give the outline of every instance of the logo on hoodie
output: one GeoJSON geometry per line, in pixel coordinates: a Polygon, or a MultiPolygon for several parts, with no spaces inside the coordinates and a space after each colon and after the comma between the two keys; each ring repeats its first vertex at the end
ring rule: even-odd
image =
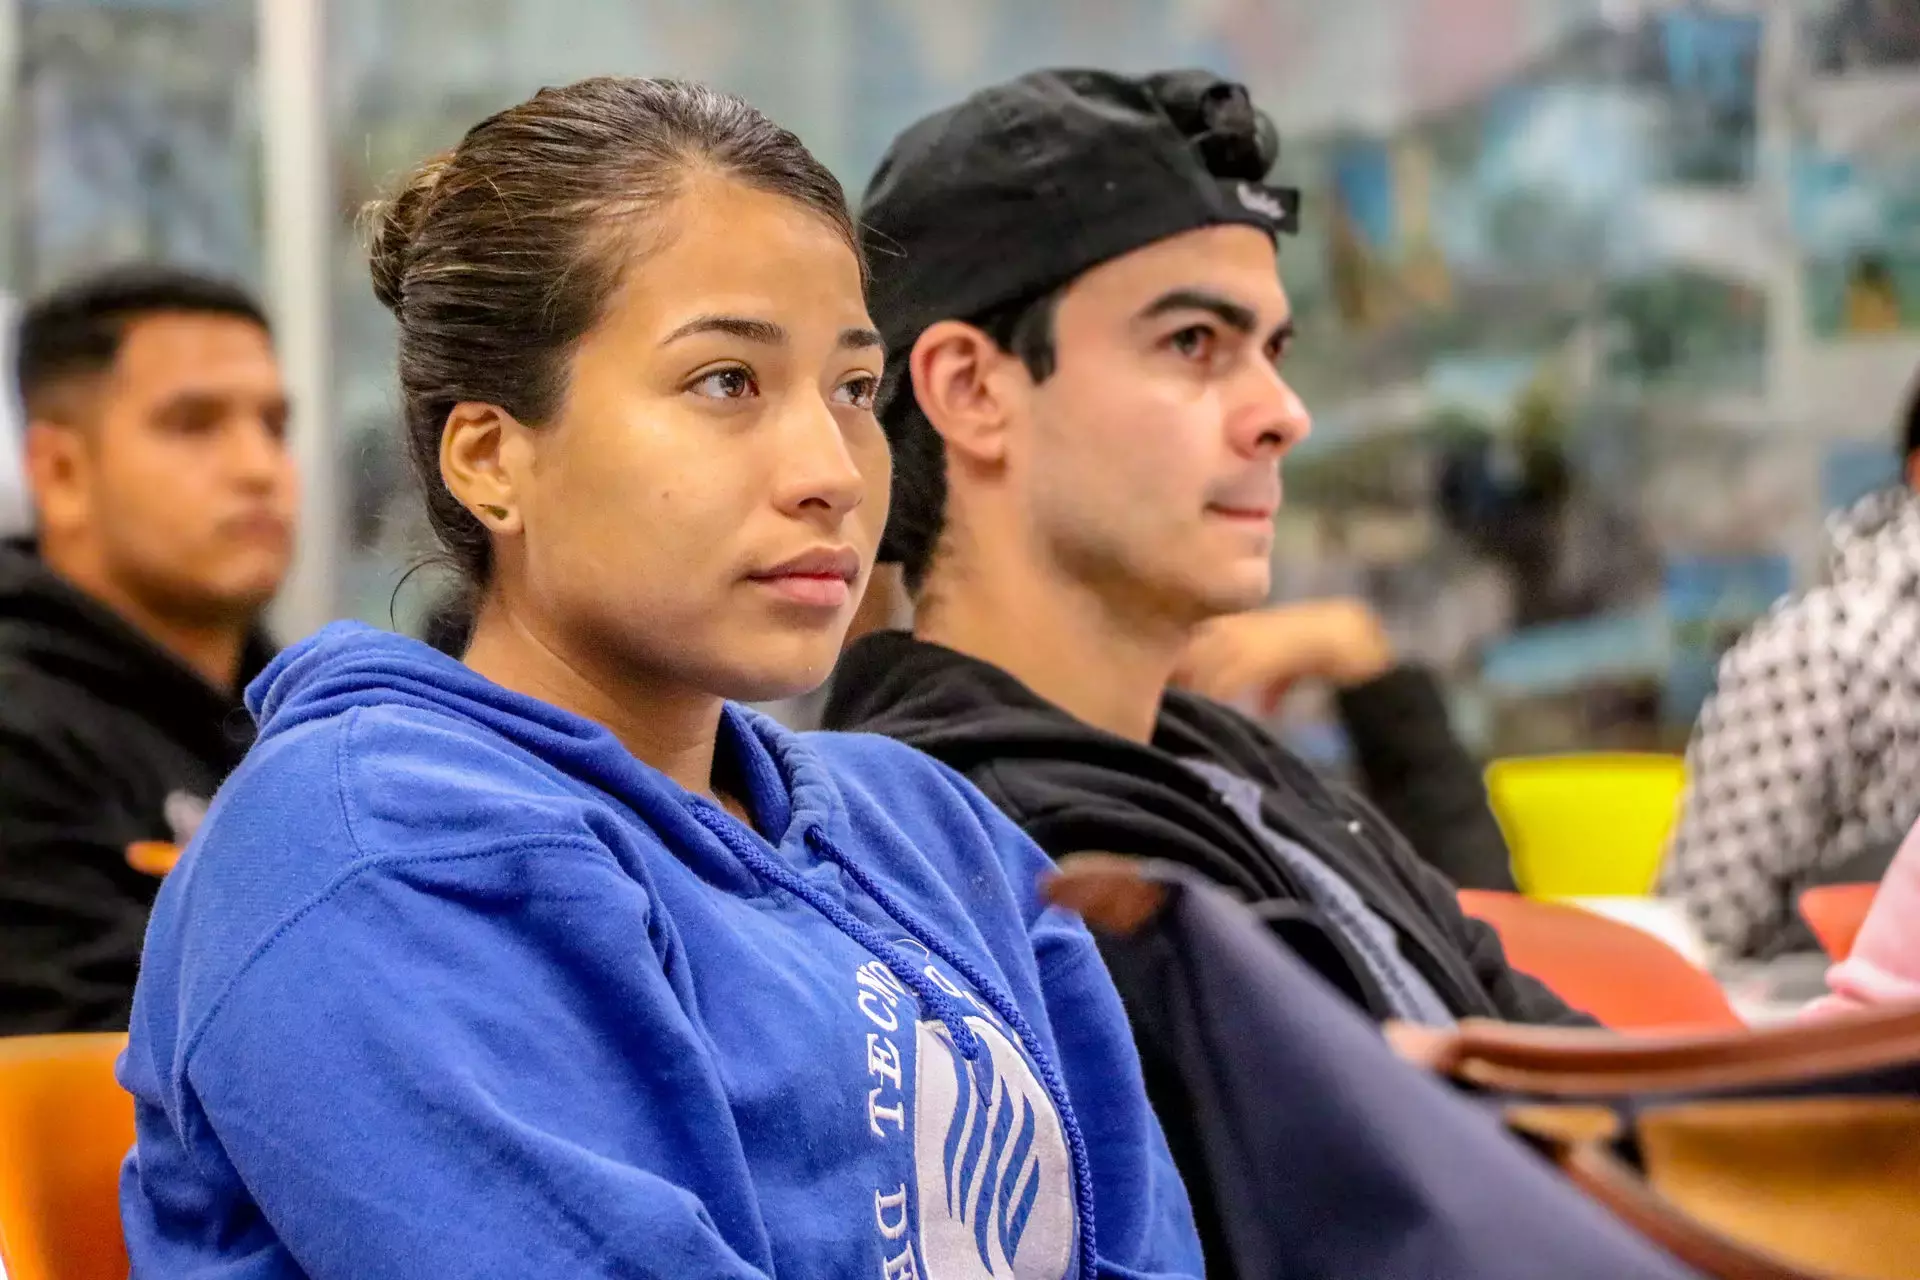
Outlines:
{"type": "MultiPolygon", "coordinates": [[[[867,1064],[870,1081],[866,1119],[870,1136],[890,1144],[897,1141],[911,1150],[912,1181],[875,1189],[875,1225],[881,1239],[885,1280],[1061,1280],[1071,1263],[1075,1226],[1069,1158],[1057,1111],[1026,1057],[989,1008],[930,961],[923,970],[930,981],[971,1009],[964,1020],[984,1051],[970,1063],[959,1053],[944,1022],[914,1017],[914,999],[884,963],[874,959],[857,970],[859,1008],[873,1025],[867,1036],[867,1064]],[[902,1062],[901,1041],[910,1027],[914,1058],[911,1069],[902,1062]]],[[[909,939],[900,945],[925,950],[909,939]]]]}
{"type": "Polygon", "coordinates": [[[914,1146],[919,1198],[920,1243],[929,1280],[986,1280],[990,1277],[1056,1280],[1068,1267],[1072,1243],[1072,1214],[1068,1200],[1068,1155],[1056,1111],[1019,1050],[998,1029],[979,1017],[965,1019],[987,1052],[971,1063],[953,1049],[947,1028],[936,1020],[919,1021],[914,1146]]]}

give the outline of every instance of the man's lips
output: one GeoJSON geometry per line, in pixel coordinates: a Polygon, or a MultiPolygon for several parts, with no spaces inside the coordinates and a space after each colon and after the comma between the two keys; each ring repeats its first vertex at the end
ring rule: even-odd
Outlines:
{"type": "Polygon", "coordinates": [[[248,538],[279,539],[285,538],[290,531],[290,523],[284,518],[271,512],[249,512],[231,517],[221,522],[220,528],[225,535],[248,538]]]}
{"type": "Polygon", "coordinates": [[[1277,511],[1277,506],[1248,506],[1220,503],[1210,503],[1206,508],[1209,513],[1229,519],[1252,521],[1272,521],[1277,511]]]}

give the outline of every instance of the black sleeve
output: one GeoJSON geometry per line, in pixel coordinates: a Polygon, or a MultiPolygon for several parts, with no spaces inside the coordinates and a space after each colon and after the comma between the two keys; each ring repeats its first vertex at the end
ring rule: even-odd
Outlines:
{"type": "Polygon", "coordinates": [[[1599,1025],[1595,1019],[1567,1004],[1540,981],[1511,967],[1497,933],[1487,924],[1464,914],[1459,905],[1456,888],[1435,870],[1413,859],[1406,859],[1400,869],[1403,881],[1423,900],[1428,912],[1456,943],[1502,1021],[1532,1025],[1593,1027],[1599,1025]]]}
{"type": "Polygon", "coordinates": [[[1420,857],[1458,888],[1515,891],[1508,848],[1490,809],[1480,767],[1454,735],[1438,684],[1424,667],[1399,666],[1374,680],[1339,693],[1338,712],[1353,747],[1363,791],[1398,831],[1404,832],[1420,857]]]}
{"type": "Polygon", "coordinates": [[[0,725],[0,1035],[93,1030],[124,1030],[151,901],[159,882],[127,865],[125,816],[100,784],[100,773],[56,731],[51,736],[0,725]]]}
{"type": "Polygon", "coordinates": [[[1504,1021],[1532,1025],[1580,1027],[1595,1027],[1600,1025],[1596,1019],[1568,1005],[1542,983],[1510,967],[1497,934],[1489,925],[1460,913],[1456,904],[1453,908],[1461,936],[1470,962],[1499,1009],[1504,1021]]]}

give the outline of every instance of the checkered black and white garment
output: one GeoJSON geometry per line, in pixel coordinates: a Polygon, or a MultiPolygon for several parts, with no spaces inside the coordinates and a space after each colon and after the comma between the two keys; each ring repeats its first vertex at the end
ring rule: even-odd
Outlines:
{"type": "Polygon", "coordinates": [[[1767,956],[1794,939],[1794,900],[1816,873],[1868,852],[1895,847],[1920,815],[1920,499],[1903,489],[1872,496],[1834,521],[1827,583],[1780,604],[1725,656],[1688,753],[1689,788],[1662,873],[1661,892],[1683,899],[1710,945],[1730,957],[1767,956]]]}

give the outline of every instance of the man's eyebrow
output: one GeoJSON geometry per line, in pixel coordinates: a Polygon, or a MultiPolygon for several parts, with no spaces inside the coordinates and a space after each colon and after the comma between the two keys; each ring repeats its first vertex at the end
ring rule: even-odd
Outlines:
{"type": "Polygon", "coordinates": [[[788,342],[788,334],[784,327],[771,321],[734,315],[702,315],[684,323],[662,339],[661,345],[668,345],[688,337],[709,333],[721,333],[752,342],[773,346],[784,345],[788,342]]]}
{"type": "Polygon", "coordinates": [[[1163,294],[1140,312],[1139,319],[1151,319],[1178,311],[1198,311],[1212,314],[1229,327],[1243,334],[1251,334],[1256,328],[1258,317],[1252,309],[1230,299],[1206,290],[1181,287],[1163,294]]]}

